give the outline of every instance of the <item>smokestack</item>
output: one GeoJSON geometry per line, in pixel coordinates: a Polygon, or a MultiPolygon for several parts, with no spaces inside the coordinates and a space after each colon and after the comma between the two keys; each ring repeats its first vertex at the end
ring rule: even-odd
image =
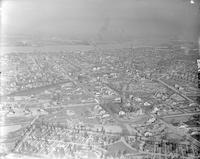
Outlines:
{"type": "Polygon", "coordinates": [[[103,24],[100,29],[98,35],[98,37],[101,41],[104,37],[105,38],[106,33],[108,30],[110,22],[110,18],[108,17],[106,17],[103,24]]]}

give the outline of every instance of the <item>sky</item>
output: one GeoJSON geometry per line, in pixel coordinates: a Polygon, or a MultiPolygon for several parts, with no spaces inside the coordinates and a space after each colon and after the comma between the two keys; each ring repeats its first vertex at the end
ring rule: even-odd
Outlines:
{"type": "Polygon", "coordinates": [[[128,37],[135,38],[140,37],[149,39],[159,37],[171,37],[175,36],[181,39],[190,40],[197,39],[199,35],[200,22],[198,9],[185,0],[2,0],[1,9],[1,19],[2,32],[5,34],[18,34],[49,35],[53,35],[96,37],[103,39],[111,38],[115,39],[128,37]]]}

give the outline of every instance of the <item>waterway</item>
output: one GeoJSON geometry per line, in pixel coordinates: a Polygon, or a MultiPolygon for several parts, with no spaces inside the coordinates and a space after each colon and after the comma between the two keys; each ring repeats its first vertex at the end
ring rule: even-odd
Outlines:
{"type": "Polygon", "coordinates": [[[24,53],[43,52],[49,52],[54,53],[52,52],[69,51],[85,51],[94,50],[94,49],[99,51],[103,50],[112,49],[116,49],[129,48],[134,47],[132,48],[139,47],[146,47],[151,46],[156,44],[145,44],[140,42],[128,41],[130,42],[116,43],[110,43],[94,45],[82,45],[78,44],[74,45],[54,45],[36,46],[1,46],[0,50],[2,54],[17,53],[24,53]]]}

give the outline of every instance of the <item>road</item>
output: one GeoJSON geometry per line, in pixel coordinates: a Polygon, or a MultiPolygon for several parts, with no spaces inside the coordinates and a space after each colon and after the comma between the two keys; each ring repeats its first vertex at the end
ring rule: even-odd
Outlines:
{"type": "Polygon", "coordinates": [[[160,118],[171,118],[178,117],[187,116],[191,116],[200,114],[200,111],[196,111],[198,112],[186,113],[179,114],[165,115],[160,118]]]}
{"type": "Polygon", "coordinates": [[[104,103],[103,99],[100,98],[95,96],[95,95],[88,90],[88,88],[75,79],[74,79],[71,77],[67,75],[66,74],[67,78],[69,78],[72,82],[73,80],[74,84],[83,89],[85,93],[89,95],[95,99],[99,104],[100,107],[101,105],[102,109],[103,109],[111,115],[113,119],[115,119],[116,122],[121,126],[124,133],[127,134],[127,132],[131,134],[132,133],[128,130],[127,129],[123,122],[120,121],[122,120],[119,120],[117,116],[113,114],[113,112],[109,109],[108,109],[104,103]]]}
{"type": "MultiPolygon", "coordinates": [[[[157,79],[158,82],[164,85],[168,88],[172,90],[182,97],[193,103],[196,103],[196,101],[193,101],[193,100],[189,98],[185,95],[181,93],[177,90],[171,86],[170,86],[163,81],[159,78],[160,79],[157,79]]],[[[160,121],[164,122],[163,123],[177,134],[183,133],[182,132],[182,131],[176,127],[172,126],[172,125],[167,123],[162,119],[160,117],[160,121]]],[[[184,133],[185,135],[195,146],[200,147],[200,142],[189,135],[190,134],[184,133]]],[[[187,112],[186,114],[188,114],[187,112]]]]}
{"type": "MultiPolygon", "coordinates": [[[[138,152],[140,153],[130,154],[126,155],[129,156],[141,156],[142,155],[147,156],[145,155],[152,156],[159,156],[159,159],[162,159],[162,157],[167,158],[171,157],[174,156],[172,157],[179,156],[181,155],[174,153],[176,154],[164,154],[160,153],[146,152],[138,152]]],[[[189,157],[181,156],[181,159],[198,159],[198,157],[194,157],[196,156],[192,157],[189,157]]]]}
{"type": "MultiPolygon", "coordinates": [[[[23,141],[25,141],[28,136],[32,133],[34,129],[31,129],[31,131],[28,131],[23,137],[20,141],[20,142],[15,148],[16,152],[18,148],[22,145],[23,141]]],[[[36,116],[31,122],[29,126],[31,127],[34,123],[39,117],[40,116],[36,116]]]]}
{"type": "Polygon", "coordinates": [[[169,124],[159,117],[154,115],[154,117],[160,121],[167,127],[170,129],[176,134],[183,136],[183,137],[186,136],[186,138],[190,140],[192,144],[193,144],[199,148],[200,146],[200,142],[194,138],[190,136],[190,135],[183,131],[181,129],[170,124],[169,124]]]}
{"type": "Polygon", "coordinates": [[[97,103],[76,103],[78,104],[73,104],[63,105],[59,105],[51,107],[43,108],[48,110],[49,109],[58,109],[56,108],[67,109],[77,107],[87,107],[88,106],[89,107],[97,105],[97,103]]]}
{"type": "Polygon", "coordinates": [[[185,95],[181,93],[173,87],[168,85],[168,84],[161,80],[162,79],[157,79],[158,82],[164,85],[168,88],[172,90],[182,97],[193,103],[196,103],[196,101],[194,101],[185,95]]]}

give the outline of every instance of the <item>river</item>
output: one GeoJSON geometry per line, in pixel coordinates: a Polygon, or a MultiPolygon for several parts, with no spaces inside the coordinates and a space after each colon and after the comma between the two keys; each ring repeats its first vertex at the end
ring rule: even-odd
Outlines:
{"type": "Polygon", "coordinates": [[[0,49],[2,54],[17,53],[25,53],[42,52],[49,52],[54,53],[52,52],[69,51],[87,51],[96,49],[100,51],[100,50],[104,50],[128,48],[133,47],[133,48],[140,47],[153,46],[153,44],[148,44],[132,42],[130,41],[131,42],[113,43],[99,44],[95,46],[93,45],[55,45],[36,46],[1,46],[0,49]]]}

